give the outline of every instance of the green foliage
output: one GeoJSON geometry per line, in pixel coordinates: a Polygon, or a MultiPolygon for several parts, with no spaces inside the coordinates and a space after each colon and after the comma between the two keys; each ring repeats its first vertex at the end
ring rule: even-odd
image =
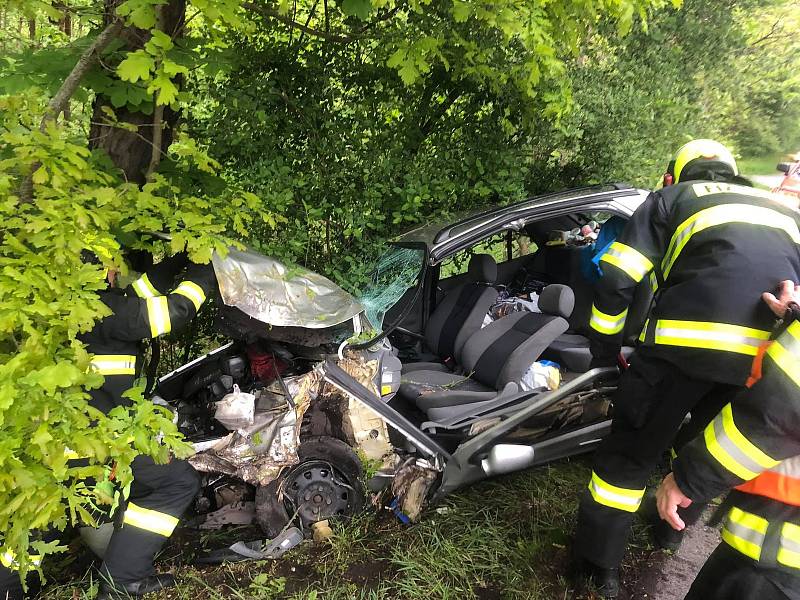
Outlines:
{"type": "MultiPolygon", "coordinates": [[[[87,406],[85,390],[101,384],[78,337],[108,312],[95,293],[104,287],[103,269],[80,262],[80,251],[88,245],[104,248],[105,267],[122,266],[121,236],[138,235],[136,246],[161,255],[186,249],[200,263],[238,239],[291,263],[322,271],[354,290],[364,287],[373,250],[408,226],[519,198],[535,191],[616,178],[650,184],[680,141],[703,134],[719,136],[745,152],[781,149],[798,131],[797,41],[772,33],[765,23],[780,22],[779,33],[798,25],[786,1],[728,0],[721,6],[690,0],[682,10],[663,0],[516,2],[509,0],[345,0],[337,4],[305,0],[268,4],[235,0],[189,0],[181,19],[172,14],[183,6],[175,0],[125,0],[111,13],[97,0],[72,0],[69,5],[41,0],[0,0],[4,18],[0,63],[0,346],[0,551],[14,551],[26,571],[28,546],[45,553],[58,549],[33,541],[32,530],[90,519],[97,503],[113,501],[108,484],[111,467],[120,487],[130,484],[129,462],[140,452],[162,460],[186,450],[166,414],[133,391],[133,408],[102,415],[87,406]],[[71,71],[78,82],[62,115],[44,115],[71,71]],[[96,26],[122,19],[124,32],[92,56],[86,53],[101,36],[96,26]],[[74,467],[66,462],[65,447],[88,459],[88,466],[74,467]],[[147,233],[171,231],[170,245],[147,233]],[[167,141],[153,149],[156,131],[167,141]]],[[[186,350],[203,348],[206,317],[186,339],[186,350]]],[[[172,347],[165,353],[176,361],[187,357],[172,347]]]]}

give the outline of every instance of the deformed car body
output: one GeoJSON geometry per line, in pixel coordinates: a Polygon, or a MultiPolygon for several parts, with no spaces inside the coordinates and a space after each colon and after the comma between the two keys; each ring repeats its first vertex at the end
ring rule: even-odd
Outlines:
{"type": "Polygon", "coordinates": [[[800,198],[800,155],[794,157],[797,162],[785,162],[777,164],[777,170],[785,174],[778,186],[773,189],[774,193],[791,195],[796,203],[800,198]]]}
{"type": "MultiPolygon", "coordinates": [[[[619,368],[589,368],[588,325],[592,286],[591,261],[598,221],[625,223],[648,193],[619,183],[550,194],[482,212],[442,225],[426,225],[397,238],[377,266],[372,287],[360,303],[319,276],[281,271],[259,290],[281,281],[292,283],[272,290],[296,309],[271,309],[269,296],[249,301],[245,285],[226,297],[226,268],[215,258],[223,299],[217,319],[221,331],[234,341],[160,378],[153,399],[174,409],[178,425],[199,450],[191,460],[205,475],[205,486],[196,508],[212,524],[239,522],[231,505],[251,511],[268,535],[276,535],[291,520],[309,532],[312,523],[361,510],[370,492],[403,518],[416,519],[426,505],[469,483],[592,450],[610,429],[611,396],[619,376],[619,368]],[[256,410],[253,419],[238,429],[229,430],[213,417],[223,398],[238,401],[236,394],[250,394],[256,410]],[[540,358],[557,362],[564,380],[560,386],[524,385],[522,379],[540,358]],[[335,305],[326,307],[319,291],[331,293],[335,305]],[[310,303],[297,310],[303,293],[310,303]]],[[[624,336],[633,345],[653,299],[647,279],[637,291],[624,336]]]]}

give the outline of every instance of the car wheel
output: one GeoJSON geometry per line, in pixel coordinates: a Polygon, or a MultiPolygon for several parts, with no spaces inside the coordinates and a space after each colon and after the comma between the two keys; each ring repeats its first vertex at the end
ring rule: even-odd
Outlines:
{"type": "Polygon", "coordinates": [[[310,524],[321,520],[348,518],[360,512],[365,506],[365,494],[362,479],[362,465],[357,455],[349,445],[339,439],[328,437],[315,437],[302,441],[298,450],[299,464],[292,467],[276,480],[258,488],[255,497],[257,522],[270,539],[279,534],[296,513],[295,520],[306,534],[310,534],[310,524]]]}

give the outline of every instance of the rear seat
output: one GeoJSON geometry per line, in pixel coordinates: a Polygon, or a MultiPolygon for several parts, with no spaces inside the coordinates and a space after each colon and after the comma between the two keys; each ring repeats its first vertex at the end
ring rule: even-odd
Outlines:
{"type": "Polygon", "coordinates": [[[430,353],[418,356],[422,360],[404,364],[403,373],[419,370],[449,371],[451,367],[460,362],[462,349],[468,338],[479,330],[490,307],[496,301],[498,293],[494,286],[497,275],[497,264],[490,254],[476,254],[471,257],[468,267],[468,282],[449,291],[430,316],[424,331],[425,343],[430,353]]]}
{"type": "MultiPolygon", "coordinates": [[[[572,332],[568,332],[559,336],[543,354],[543,358],[551,360],[570,371],[580,373],[588,371],[591,361],[590,341],[586,336],[572,332]]],[[[648,279],[646,277],[637,287],[628,315],[623,336],[624,345],[621,350],[623,355],[627,360],[633,352],[636,342],[648,313],[652,302],[653,294],[648,279]]]]}
{"type": "Polygon", "coordinates": [[[412,371],[403,375],[399,395],[423,411],[434,421],[443,418],[452,412],[462,412],[466,405],[477,403],[482,405],[499,397],[501,390],[503,396],[516,392],[517,383],[530,366],[551,343],[568,329],[568,318],[574,306],[574,296],[569,286],[551,285],[545,288],[539,298],[539,307],[543,313],[517,312],[496,321],[473,334],[465,343],[462,351],[463,371],[470,376],[431,370],[412,371]]]}

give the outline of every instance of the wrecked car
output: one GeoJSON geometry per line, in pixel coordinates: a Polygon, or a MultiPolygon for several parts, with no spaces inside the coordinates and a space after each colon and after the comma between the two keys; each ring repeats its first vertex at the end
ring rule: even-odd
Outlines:
{"type": "MultiPolygon", "coordinates": [[[[587,333],[596,267],[592,260],[607,233],[620,228],[647,196],[647,192],[616,183],[545,195],[439,224],[427,224],[395,239],[378,262],[370,286],[359,300],[318,274],[292,269],[254,252],[237,250],[213,260],[222,299],[215,326],[230,342],[158,379],[153,399],[173,409],[176,423],[197,450],[190,462],[203,474],[204,486],[194,506],[203,527],[256,521],[270,538],[295,525],[308,534],[314,523],[355,514],[369,503],[390,507],[403,520],[416,520],[425,506],[470,483],[592,450],[610,429],[613,395],[619,375],[619,368],[591,368],[587,333]]],[[[629,356],[653,299],[649,281],[643,280],[630,307],[622,356],[629,356]]]]}
{"type": "MultiPolygon", "coordinates": [[[[777,165],[777,170],[783,173],[784,176],[779,184],[772,191],[776,193],[792,196],[795,200],[800,199],[800,159],[795,162],[782,162],[777,165]]],[[[795,156],[797,160],[800,156],[795,156]]]]}

